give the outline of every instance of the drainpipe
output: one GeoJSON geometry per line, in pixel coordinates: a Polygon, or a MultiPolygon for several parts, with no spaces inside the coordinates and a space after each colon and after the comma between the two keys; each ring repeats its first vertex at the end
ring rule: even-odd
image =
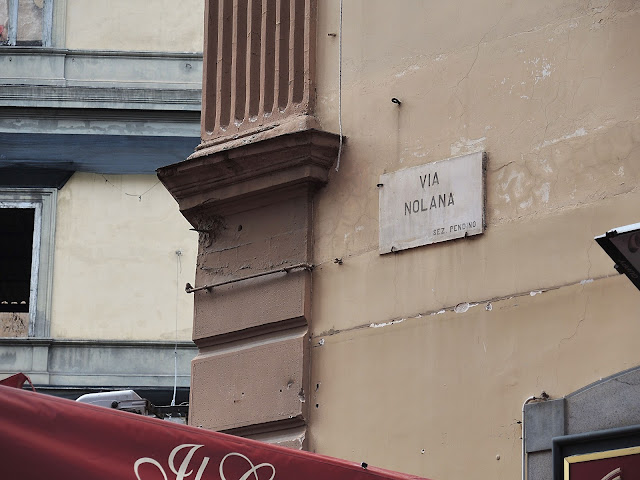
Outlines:
{"type": "Polygon", "coordinates": [[[537,399],[538,398],[534,396],[529,396],[524,402],[522,406],[522,419],[521,423],[522,427],[522,473],[521,480],[526,480],[526,460],[525,437],[525,407],[528,403],[537,399]]]}

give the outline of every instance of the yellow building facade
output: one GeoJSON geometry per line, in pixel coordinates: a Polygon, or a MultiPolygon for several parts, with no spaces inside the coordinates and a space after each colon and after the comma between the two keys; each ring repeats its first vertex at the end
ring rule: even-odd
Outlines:
{"type": "Polygon", "coordinates": [[[0,207],[0,213],[19,215],[11,225],[8,219],[1,234],[5,253],[0,271],[1,293],[0,374],[5,376],[20,371],[28,374],[40,390],[74,398],[84,392],[113,388],[135,388],[157,396],[152,401],[169,403],[175,386],[185,401],[189,383],[189,363],[195,351],[191,338],[193,302],[184,292],[185,282],[193,281],[197,236],[175,209],[171,196],[160,186],[155,174],[156,167],[187,155],[198,143],[201,83],[203,6],[197,1],[183,2],[184,7],[176,11],[168,2],[121,1],[102,4],[72,0],[0,1],[0,207]],[[25,261],[13,262],[10,257],[22,256],[21,242],[26,245],[25,261]],[[22,225],[20,236],[16,236],[14,224],[22,225]],[[20,213],[34,210],[29,220],[20,213]]]}
{"type": "Polygon", "coordinates": [[[640,122],[639,8],[630,1],[457,2],[309,1],[276,2],[206,1],[202,142],[188,160],[159,169],[159,175],[200,237],[196,276],[194,338],[200,353],[192,363],[191,424],[438,479],[489,478],[552,478],[552,437],[629,426],[640,422],[626,402],[633,390],[603,393],[610,376],[636,375],[638,324],[640,293],[592,239],[613,228],[637,222],[640,122]],[[476,235],[381,254],[381,176],[473,153],[485,154],[484,232],[476,235]],[[543,414],[531,410],[527,442],[522,443],[524,402],[529,399],[543,414]],[[602,396],[580,404],[584,386],[602,396]]]}
{"type": "MultiPolygon", "coordinates": [[[[559,399],[605,377],[638,366],[635,343],[640,294],[627,278],[616,273],[611,260],[592,239],[612,228],[637,222],[640,58],[635,47],[640,19],[636,4],[625,2],[469,2],[444,4],[371,2],[343,2],[342,125],[348,139],[340,165],[314,203],[314,265],[311,382],[315,387],[309,423],[310,444],[316,451],[357,460],[374,459],[389,468],[440,478],[516,478],[521,471],[521,407],[526,398],[544,393],[559,399]],[[487,152],[486,193],[486,231],[481,235],[385,255],[378,254],[378,179],[381,174],[477,151],[487,152]],[[400,107],[390,101],[393,96],[403,101],[400,107]]],[[[319,4],[317,116],[328,130],[338,132],[336,38],[326,36],[339,30],[339,2],[319,4]]]]}

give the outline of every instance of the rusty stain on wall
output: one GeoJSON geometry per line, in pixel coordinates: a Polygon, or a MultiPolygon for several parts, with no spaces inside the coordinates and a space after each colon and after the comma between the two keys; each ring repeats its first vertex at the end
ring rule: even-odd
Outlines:
{"type": "Polygon", "coordinates": [[[28,0],[30,1],[21,0],[19,1],[18,16],[18,28],[17,37],[18,41],[42,41],[43,17],[43,0],[28,0]]]}
{"type": "Polygon", "coordinates": [[[28,337],[29,312],[0,312],[0,337],[28,337]]]}

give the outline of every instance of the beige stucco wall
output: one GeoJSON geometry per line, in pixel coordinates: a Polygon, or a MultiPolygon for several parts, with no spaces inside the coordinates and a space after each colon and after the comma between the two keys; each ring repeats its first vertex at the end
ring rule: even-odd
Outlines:
{"type": "MultiPolygon", "coordinates": [[[[312,409],[308,440],[313,451],[440,479],[485,478],[517,478],[520,473],[520,417],[523,400],[544,390],[556,399],[605,376],[639,364],[637,347],[640,294],[626,278],[615,274],[613,263],[592,239],[606,230],[639,221],[640,129],[640,6],[634,1],[577,1],[505,2],[494,0],[454,2],[390,2],[377,0],[343,2],[342,122],[347,141],[338,171],[314,200],[314,255],[312,333],[312,409]],[[378,252],[378,175],[475,151],[487,151],[487,231],[481,236],[380,256],[378,252]],[[390,101],[393,96],[403,101],[400,107],[390,101]]],[[[339,1],[319,2],[317,116],[325,129],[338,132],[338,36],[339,1]]]]}
{"type": "Polygon", "coordinates": [[[203,47],[204,5],[203,0],[190,0],[175,2],[164,0],[147,1],[143,0],[112,0],[97,3],[85,0],[63,0],[66,4],[66,11],[63,15],[65,22],[65,47],[71,49],[131,51],[201,52],[203,47]]]}
{"type": "Polygon", "coordinates": [[[195,275],[197,235],[176,208],[174,200],[153,175],[102,175],[76,172],[58,194],[55,245],[51,334],[55,338],[145,340],[173,340],[176,336],[176,318],[179,340],[191,340],[194,299],[183,290],[187,281],[192,283],[195,275]]]}

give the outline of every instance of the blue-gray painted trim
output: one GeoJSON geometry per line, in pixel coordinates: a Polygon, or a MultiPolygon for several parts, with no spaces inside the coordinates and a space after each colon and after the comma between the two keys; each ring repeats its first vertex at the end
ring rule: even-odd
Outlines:
{"type": "Polygon", "coordinates": [[[0,168],[22,168],[31,167],[106,174],[153,174],[158,167],[183,161],[193,152],[201,140],[196,137],[105,135],[59,134],[30,134],[0,133],[0,168]]]}
{"type": "Polygon", "coordinates": [[[5,187],[34,188],[62,188],[73,174],[73,171],[58,169],[38,168],[0,167],[0,186],[5,187]]]}

